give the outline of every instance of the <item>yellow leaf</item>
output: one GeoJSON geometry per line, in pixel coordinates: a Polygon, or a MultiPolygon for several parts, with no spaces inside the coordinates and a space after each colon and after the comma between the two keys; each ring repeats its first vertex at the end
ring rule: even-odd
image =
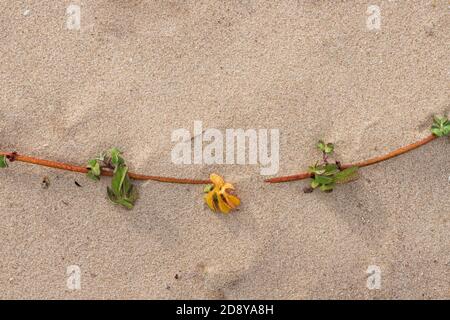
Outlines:
{"type": "Polygon", "coordinates": [[[224,184],[221,189],[224,190],[224,191],[229,189],[234,190],[234,186],[230,183],[224,183],[224,184]]]}
{"type": "Polygon", "coordinates": [[[224,194],[225,198],[228,205],[234,209],[240,205],[240,199],[237,197],[233,195],[229,194],[224,194]]]}
{"type": "Polygon", "coordinates": [[[214,196],[214,192],[210,192],[204,196],[204,199],[209,208],[213,211],[216,211],[216,209],[213,197],[214,196]]]}
{"type": "Polygon", "coordinates": [[[223,200],[221,196],[218,196],[218,206],[220,211],[224,213],[229,213],[229,212],[232,208],[226,204],[224,200],[223,200]]]}
{"type": "Polygon", "coordinates": [[[220,188],[224,185],[224,181],[223,178],[218,175],[213,173],[213,174],[210,175],[210,179],[215,186],[219,188],[220,188]]]}
{"type": "Polygon", "coordinates": [[[214,173],[210,174],[210,179],[214,186],[212,190],[206,189],[207,194],[204,197],[204,199],[210,209],[214,211],[219,211],[223,213],[228,213],[232,210],[236,209],[236,207],[240,205],[240,200],[238,197],[228,193],[227,190],[234,190],[234,186],[230,183],[226,183],[222,177],[214,173]]]}

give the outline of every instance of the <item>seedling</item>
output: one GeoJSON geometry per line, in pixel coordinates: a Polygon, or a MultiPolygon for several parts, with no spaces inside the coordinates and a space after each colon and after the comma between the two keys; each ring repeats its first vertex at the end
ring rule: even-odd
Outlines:
{"type": "Polygon", "coordinates": [[[431,132],[436,136],[438,137],[447,136],[450,134],[450,122],[447,117],[443,117],[435,116],[434,118],[434,122],[431,128],[431,132]]]}
{"type": "MultiPolygon", "coordinates": [[[[326,144],[320,140],[317,146],[323,153],[323,164],[310,167],[309,171],[298,173],[293,175],[270,178],[264,181],[271,183],[281,183],[306,179],[311,178],[316,181],[311,183],[311,187],[319,187],[324,191],[331,191],[334,183],[338,183],[345,182],[354,178],[357,169],[346,170],[355,167],[360,168],[376,164],[388,160],[416,149],[440,137],[450,135],[450,122],[447,117],[443,117],[435,116],[431,129],[432,134],[418,141],[402,147],[383,155],[350,164],[342,164],[336,163],[339,174],[336,173],[336,167],[332,166],[325,167],[328,163],[328,155],[331,154],[334,148],[332,144],[326,144]],[[320,177],[316,179],[316,176],[323,176],[328,177],[324,179],[320,177]],[[327,179],[331,176],[333,180],[327,179]]],[[[308,191],[314,190],[312,188],[308,191]]]]}
{"type": "Polygon", "coordinates": [[[331,155],[334,151],[334,145],[331,143],[324,143],[323,140],[319,140],[318,145],[317,143],[317,148],[321,151],[322,151],[324,156],[331,155]]]}
{"type": "MultiPolygon", "coordinates": [[[[106,188],[108,197],[113,203],[121,205],[128,209],[133,208],[134,204],[138,197],[138,193],[135,187],[131,184],[131,179],[146,181],[150,180],[159,182],[183,184],[209,184],[212,180],[155,176],[129,172],[121,153],[117,148],[113,148],[106,153],[103,153],[99,156],[88,161],[87,166],[82,166],[23,155],[16,152],[4,152],[0,151],[0,168],[4,168],[8,167],[8,162],[16,161],[68,171],[86,174],[90,178],[97,181],[103,176],[112,176],[111,187],[106,188]]],[[[75,182],[76,185],[80,187],[79,183],[75,182]]],[[[227,200],[227,205],[231,204],[227,200]]],[[[235,205],[232,201],[231,205],[235,205]]]]}
{"type": "Polygon", "coordinates": [[[136,200],[137,200],[138,196],[137,190],[131,182],[128,173],[128,169],[123,158],[122,158],[120,149],[113,148],[107,153],[103,153],[98,157],[88,161],[88,169],[87,176],[95,181],[99,180],[102,173],[102,168],[101,164],[103,164],[103,168],[113,170],[113,176],[111,184],[111,187],[107,187],[107,194],[109,199],[114,203],[123,206],[128,209],[132,209],[136,200]]]}
{"type": "Polygon", "coordinates": [[[102,153],[99,157],[89,160],[88,163],[87,167],[89,170],[87,174],[88,177],[95,181],[98,181],[100,178],[101,172],[100,163],[105,161],[105,153],[102,153]]]}
{"type": "Polygon", "coordinates": [[[311,192],[317,188],[324,192],[332,192],[336,185],[336,184],[349,182],[357,179],[357,175],[358,167],[354,166],[342,170],[339,162],[335,161],[335,163],[329,163],[329,157],[334,153],[334,145],[331,143],[324,143],[321,139],[316,146],[322,153],[322,163],[317,162],[315,165],[309,167],[308,171],[311,175],[310,189],[306,189],[305,192],[311,192]]]}

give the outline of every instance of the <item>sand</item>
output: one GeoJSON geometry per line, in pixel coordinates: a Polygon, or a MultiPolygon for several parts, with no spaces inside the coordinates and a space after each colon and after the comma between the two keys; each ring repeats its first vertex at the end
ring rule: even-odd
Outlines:
{"type": "Polygon", "coordinates": [[[243,203],[239,211],[229,215],[214,214],[202,203],[202,186],[175,185],[152,182],[138,183],[141,196],[132,212],[113,205],[106,198],[107,177],[96,184],[80,174],[16,163],[0,173],[0,298],[93,299],[328,299],[450,299],[450,191],[449,139],[441,139],[393,160],[363,169],[359,181],[341,186],[330,194],[301,192],[307,181],[275,185],[264,184],[258,165],[174,165],[171,160],[171,134],[177,127],[192,130],[195,119],[208,128],[275,128],[280,130],[280,175],[302,171],[319,157],[313,144],[321,138],[335,143],[338,158],[346,163],[379,155],[427,136],[432,114],[449,114],[449,19],[447,1],[181,1],[0,1],[0,149],[78,164],[113,146],[119,146],[133,171],[149,174],[204,178],[216,171],[235,184],[243,203]],[[81,30],[67,30],[65,11],[70,3],[81,5],[81,30]],[[373,4],[381,8],[381,30],[367,30],[367,7],[373,4]],[[78,265],[81,272],[81,290],[67,287],[67,266],[78,265]],[[369,290],[366,270],[373,264],[381,269],[381,288],[369,290]],[[40,184],[45,176],[51,183],[46,190],[40,184]]]}

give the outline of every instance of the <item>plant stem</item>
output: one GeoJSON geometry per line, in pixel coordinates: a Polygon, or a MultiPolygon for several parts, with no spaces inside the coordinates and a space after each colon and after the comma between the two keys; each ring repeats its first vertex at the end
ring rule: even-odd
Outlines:
{"type": "MultiPolygon", "coordinates": [[[[397,149],[387,154],[362,161],[350,164],[342,164],[341,167],[343,169],[348,168],[354,166],[360,167],[364,167],[372,165],[395,157],[413,150],[430,142],[438,137],[434,135],[431,135],[419,141],[397,149]]],[[[300,180],[309,178],[313,175],[308,172],[304,172],[289,176],[285,176],[266,179],[265,182],[272,183],[280,183],[300,180]]]]}
{"type": "MultiPolygon", "coordinates": [[[[16,161],[24,162],[32,164],[54,168],[69,171],[81,173],[86,173],[90,170],[86,167],[78,166],[65,163],[32,157],[15,153],[1,152],[0,150],[0,155],[6,156],[11,162],[16,161]]],[[[150,180],[169,183],[188,184],[207,184],[211,183],[210,180],[176,178],[170,177],[152,176],[140,174],[129,172],[128,174],[131,179],[138,180],[150,180]]],[[[109,170],[101,169],[101,175],[106,176],[113,176],[113,171],[109,170]]]]}

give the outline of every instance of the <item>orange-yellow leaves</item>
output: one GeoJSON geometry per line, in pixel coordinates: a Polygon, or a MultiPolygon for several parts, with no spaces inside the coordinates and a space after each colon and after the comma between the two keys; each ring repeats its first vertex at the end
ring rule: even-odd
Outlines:
{"type": "Polygon", "coordinates": [[[230,193],[231,190],[234,190],[234,186],[230,183],[226,183],[221,176],[214,173],[210,175],[210,179],[213,185],[207,185],[204,190],[205,193],[204,198],[205,202],[211,210],[215,212],[219,211],[226,214],[235,209],[240,205],[240,200],[237,196],[230,193]]]}

